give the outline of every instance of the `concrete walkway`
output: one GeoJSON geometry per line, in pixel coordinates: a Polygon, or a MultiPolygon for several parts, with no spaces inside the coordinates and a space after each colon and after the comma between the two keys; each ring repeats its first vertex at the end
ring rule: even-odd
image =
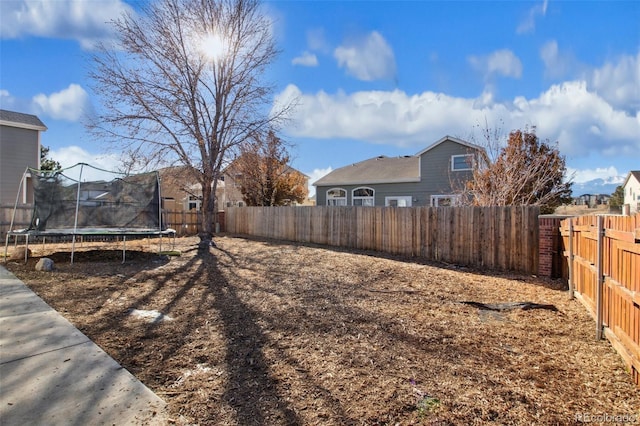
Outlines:
{"type": "Polygon", "coordinates": [[[164,402],[64,318],[56,312],[0,264],[0,424],[4,426],[23,425],[161,425],[167,422],[164,402]]]}

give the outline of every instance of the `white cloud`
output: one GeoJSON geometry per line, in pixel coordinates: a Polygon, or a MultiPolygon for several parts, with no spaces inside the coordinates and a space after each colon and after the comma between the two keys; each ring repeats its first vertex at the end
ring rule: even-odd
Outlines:
{"type": "Polygon", "coordinates": [[[395,57],[391,47],[380,33],[373,31],[367,36],[347,43],[339,47],[334,50],[334,56],[337,60],[340,67],[346,68],[347,73],[361,80],[368,81],[395,77],[396,71],[395,57]]]}
{"type": "Polygon", "coordinates": [[[560,53],[557,42],[555,40],[551,40],[543,45],[540,50],[540,56],[545,65],[545,76],[552,78],[562,77],[566,75],[571,71],[572,65],[576,63],[576,62],[569,53],[565,52],[560,53]]]}
{"type": "Polygon", "coordinates": [[[603,98],[615,108],[623,110],[634,116],[640,109],[640,51],[634,55],[622,55],[605,63],[601,67],[593,69],[587,69],[585,65],[576,60],[570,52],[560,50],[556,41],[552,40],[543,45],[540,51],[540,56],[545,65],[545,76],[552,78],[562,77],[570,74],[579,75],[581,79],[586,81],[588,90],[603,98]]]}
{"type": "Polygon", "coordinates": [[[0,89],[0,105],[3,109],[12,110],[20,110],[20,108],[16,106],[17,101],[15,97],[11,95],[9,91],[5,89],[0,89]]]}
{"type": "Polygon", "coordinates": [[[596,179],[603,179],[605,182],[615,184],[621,184],[624,182],[625,176],[618,172],[617,168],[613,166],[590,169],[577,169],[567,168],[567,175],[573,175],[573,182],[578,183],[582,183],[589,182],[596,179]]]}
{"type": "Polygon", "coordinates": [[[67,88],[49,95],[41,94],[35,95],[32,101],[34,108],[37,112],[47,115],[55,119],[60,119],[70,121],[77,121],[82,118],[84,113],[88,110],[90,104],[88,93],[80,86],[76,84],[72,84],[67,88]]]}
{"type": "Polygon", "coordinates": [[[492,75],[498,75],[515,78],[520,78],[522,74],[522,64],[519,58],[511,51],[507,49],[502,49],[485,56],[472,56],[468,57],[468,61],[473,67],[484,74],[485,78],[489,79],[492,75]]]}
{"type": "Polygon", "coordinates": [[[640,108],[640,52],[634,56],[628,55],[620,57],[617,62],[609,62],[589,73],[588,82],[589,87],[614,106],[623,109],[632,114],[637,113],[640,108]]]}
{"type": "Polygon", "coordinates": [[[313,185],[316,181],[333,171],[333,168],[330,166],[326,168],[318,168],[314,169],[312,173],[306,173],[309,177],[309,197],[313,196],[315,193],[315,188],[313,185]]]}
{"type": "Polygon", "coordinates": [[[527,33],[531,33],[535,31],[536,19],[540,16],[545,16],[546,14],[548,4],[548,0],[544,0],[542,4],[538,4],[532,7],[528,12],[526,17],[520,23],[516,29],[516,33],[521,34],[527,33]]]}
{"type": "MultiPolygon", "coordinates": [[[[116,172],[119,170],[122,164],[118,156],[114,154],[99,154],[91,153],[78,146],[69,146],[56,149],[51,149],[49,153],[49,158],[59,162],[64,169],[75,165],[79,163],[84,163],[104,170],[116,172]]],[[[105,173],[90,167],[85,167],[82,171],[82,180],[88,180],[111,179],[114,175],[105,173]]],[[[77,179],[79,178],[79,169],[74,170],[78,175],[69,176],[77,179]]]]}
{"type": "Polygon", "coordinates": [[[50,37],[77,40],[84,49],[91,49],[97,42],[111,40],[112,32],[108,22],[116,19],[126,12],[133,14],[133,9],[122,0],[103,0],[97,1],[75,0],[15,0],[15,1],[0,1],[0,13],[3,17],[0,29],[0,38],[9,39],[29,36],[50,37]]]}
{"type": "Polygon", "coordinates": [[[315,54],[305,51],[300,56],[296,57],[292,60],[292,64],[294,65],[298,65],[310,67],[314,67],[318,65],[318,60],[315,54]]]}
{"type": "Polygon", "coordinates": [[[594,152],[604,156],[613,155],[637,155],[640,150],[640,112],[633,116],[615,108],[599,95],[588,90],[585,81],[573,81],[553,86],[535,98],[517,97],[511,101],[496,102],[485,93],[476,98],[453,97],[442,93],[427,92],[411,95],[399,90],[389,91],[364,91],[347,94],[341,91],[332,94],[322,91],[313,94],[303,93],[294,85],[288,86],[276,99],[276,104],[297,98],[297,105],[290,126],[284,130],[293,136],[323,139],[332,138],[353,139],[374,143],[421,148],[445,135],[469,135],[478,124],[503,122],[505,131],[536,125],[539,137],[559,142],[561,152],[567,156],[582,157],[594,152]]]}
{"type": "Polygon", "coordinates": [[[330,47],[325,37],[324,28],[315,28],[307,31],[307,44],[310,50],[314,51],[318,51],[324,53],[330,53],[330,47]]]}

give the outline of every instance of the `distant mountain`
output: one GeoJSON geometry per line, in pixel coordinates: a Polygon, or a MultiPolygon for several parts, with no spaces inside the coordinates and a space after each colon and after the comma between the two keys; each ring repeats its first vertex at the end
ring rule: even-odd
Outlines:
{"type": "Polygon", "coordinates": [[[584,182],[574,183],[572,185],[572,195],[575,197],[585,194],[599,194],[610,195],[614,193],[617,187],[624,182],[625,177],[616,176],[614,177],[609,177],[605,179],[599,178],[584,182]]]}

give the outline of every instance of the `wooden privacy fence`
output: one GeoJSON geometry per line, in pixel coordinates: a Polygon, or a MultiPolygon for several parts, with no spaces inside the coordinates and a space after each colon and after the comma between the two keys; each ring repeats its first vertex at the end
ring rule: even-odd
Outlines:
{"type": "Polygon", "coordinates": [[[538,269],[538,221],[539,209],[535,207],[354,207],[315,206],[311,207],[231,207],[226,210],[226,232],[284,240],[392,253],[463,265],[536,274],[538,269]]]}
{"type": "Polygon", "coordinates": [[[584,216],[566,219],[561,222],[561,233],[569,266],[569,285],[571,293],[581,301],[596,320],[596,338],[600,339],[604,334],[624,360],[631,372],[636,385],[640,385],[640,213],[633,216],[584,216]]]}
{"type": "Polygon", "coordinates": [[[176,236],[196,235],[200,227],[201,219],[201,213],[196,210],[191,210],[189,211],[167,211],[163,212],[163,220],[166,227],[176,230],[176,236]]]}
{"type": "Polygon", "coordinates": [[[20,205],[15,208],[15,217],[14,214],[14,205],[2,204],[4,205],[0,205],[0,240],[4,243],[7,231],[8,232],[13,218],[13,229],[24,229],[29,226],[32,218],[33,210],[33,205],[20,205]]]}

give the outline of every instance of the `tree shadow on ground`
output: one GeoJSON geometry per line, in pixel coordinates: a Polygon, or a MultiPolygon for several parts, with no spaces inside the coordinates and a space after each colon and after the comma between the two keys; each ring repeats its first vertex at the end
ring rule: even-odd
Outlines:
{"type": "MultiPolygon", "coordinates": [[[[143,382],[149,383],[163,376],[159,385],[166,386],[179,375],[196,364],[224,366],[226,379],[222,399],[234,411],[237,424],[249,425],[278,424],[298,425],[303,423],[278,392],[278,381],[273,377],[264,355],[264,349],[267,339],[257,322],[257,314],[244,302],[219,268],[216,256],[210,250],[192,257],[178,268],[164,274],[161,268],[152,271],[141,266],[137,272],[132,272],[132,277],[147,274],[154,283],[137,294],[135,298],[128,298],[125,304],[117,307],[102,306],[112,312],[106,317],[102,314],[83,328],[91,337],[99,342],[103,340],[113,343],[114,334],[126,332],[132,333],[135,337],[128,336],[121,347],[111,352],[115,358],[124,360],[124,366],[137,375],[144,370],[143,382]],[[196,342],[203,337],[199,333],[212,321],[216,323],[225,345],[214,354],[206,351],[196,342]],[[168,322],[152,322],[132,327],[131,310],[149,307],[175,320],[168,322]],[[175,285],[175,277],[185,277],[179,285],[175,285]],[[199,295],[197,303],[193,303],[193,295],[199,295]],[[172,365],[170,373],[165,370],[166,365],[172,365]],[[223,360],[215,358],[223,356],[223,360]]],[[[215,422],[217,413],[200,413],[215,422]]],[[[137,284],[124,276],[125,283],[137,284]]]]}

